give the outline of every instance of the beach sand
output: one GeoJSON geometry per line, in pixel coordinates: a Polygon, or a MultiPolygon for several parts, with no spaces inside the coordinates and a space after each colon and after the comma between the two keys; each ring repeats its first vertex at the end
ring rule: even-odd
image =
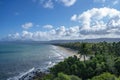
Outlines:
{"type": "Polygon", "coordinates": [[[63,53],[64,53],[69,56],[73,56],[76,55],[77,57],[78,53],[77,55],[78,51],[72,49],[59,46],[56,46],[58,50],[62,52],[63,53]]]}
{"type": "MultiPolygon", "coordinates": [[[[68,54],[68,57],[76,55],[79,59],[80,58],[80,61],[83,61],[84,59],[83,55],[81,58],[80,57],[80,53],[79,55],[77,50],[74,50],[72,49],[59,46],[56,46],[58,50],[62,51],[61,52],[66,54],[67,56],[68,54]]],[[[88,56],[84,58],[86,59],[84,60],[89,60],[90,57],[88,56]]]]}

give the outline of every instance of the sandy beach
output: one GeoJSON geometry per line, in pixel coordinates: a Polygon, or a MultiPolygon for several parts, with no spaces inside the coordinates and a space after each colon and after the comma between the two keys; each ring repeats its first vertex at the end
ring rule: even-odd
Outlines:
{"type": "MultiPolygon", "coordinates": [[[[79,58],[80,57],[80,53],[79,55],[77,50],[74,50],[72,49],[59,46],[56,46],[58,50],[59,50],[63,53],[64,53],[69,56],[74,56],[75,55],[79,58]]],[[[84,60],[87,60],[91,57],[88,56],[84,58],[86,59],[84,60]]],[[[84,59],[83,55],[80,60],[83,61],[84,59]]]]}
{"type": "Polygon", "coordinates": [[[61,51],[61,52],[66,54],[67,55],[72,56],[76,55],[77,57],[78,53],[77,55],[78,51],[72,49],[59,46],[56,46],[59,51],[61,51]]]}

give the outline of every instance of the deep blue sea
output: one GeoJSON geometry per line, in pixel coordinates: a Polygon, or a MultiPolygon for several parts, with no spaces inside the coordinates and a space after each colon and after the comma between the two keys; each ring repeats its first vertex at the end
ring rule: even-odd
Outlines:
{"type": "Polygon", "coordinates": [[[57,46],[46,44],[42,44],[38,43],[40,44],[32,43],[13,43],[13,42],[11,43],[0,42],[0,80],[6,80],[12,77],[17,76],[25,72],[34,67],[35,68],[44,68],[50,64],[53,63],[55,63],[55,61],[59,61],[63,59],[68,56],[69,55],[67,55],[63,53],[62,54],[60,50],[57,46]]]}

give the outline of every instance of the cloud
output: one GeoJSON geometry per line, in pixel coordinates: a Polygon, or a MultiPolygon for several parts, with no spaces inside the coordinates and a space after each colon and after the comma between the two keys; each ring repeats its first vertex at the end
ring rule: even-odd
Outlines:
{"type": "Polygon", "coordinates": [[[93,0],[95,4],[96,3],[99,3],[103,6],[111,7],[115,6],[119,4],[119,0],[93,0]]]}
{"type": "Polygon", "coordinates": [[[6,40],[22,40],[20,38],[20,34],[18,33],[14,33],[16,34],[8,34],[8,38],[7,36],[6,40]]]}
{"type": "Polygon", "coordinates": [[[35,3],[39,3],[38,4],[42,5],[42,7],[51,9],[54,8],[54,1],[52,0],[31,0],[35,3]]]}
{"type": "Polygon", "coordinates": [[[52,29],[54,27],[51,25],[44,25],[43,28],[48,29],[52,29]]]}
{"type": "MultiPolygon", "coordinates": [[[[52,27],[51,28],[51,29],[44,31],[38,31],[32,32],[24,31],[21,33],[10,34],[7,39],[18,40],[16,39],[23,40],[31,40],[36,41],[47,40],[51,40],[68,39],[72,40],[75,39],[84,39],[101,38],[120,38],[120,11],[117,10],[112,8],[102,7],[104,8],[94,8],[86,11],[81,14],[75,14],[75,18],[74,16],[73,18],[74,14],[71,18],[72,20],[77,22],[80,25],[76,26],[72,26],[70,27],[64,26],[60,26],[56,28],[52,27]]],[[[52,25],[46,25],[50,27],[52,25]]],[[[46,28],[48,28],[47,26],[46,28]]]]}
{"type": "Polygon", "coordinates": [[[21,24],[22,28],[27,29],[31,28],[32,26],[33,28],[33,23],[31,22],[27,22],[29,23],[26,23],[22,25],[21,24]]]}
{"type": "Polygon", "coordinates": [[[45,2],[43,6],[45,8],[54,8],[54,6],[52,0],[49,0],[45,2]]]}
{"type": "Polygon", "coordinates": [[[44,8],[48,8],[51,9],[55,7],[55,3],[59,3],[57,4],[62,3],[64,6],[69,7],[75,4],[77,0],[31,0],[35,3],[38,3],[44,7],[44,8]]]}
{"type": "Polygon", "coordinates": [[[73,5],[74,5],[77,0],[60,0],[65,6],[69,7],[73,5]]]}
{"type": "Polygon", "coordinates": [[[9,34],[7,38],[5,39],[10,40],[30,40],[37,41],[41,41],[46,40],[44,41],[48,40],[52,40],[63,39],[78,39],[79,37],[79,26],[74,26],[69,28],[65,28],[65,26],[60,26],[60,27],[52,29],[48,31],[38,31],[34,32],[24,31],[20,34],[19,33],[15,34],[17,33],[13,34],[9,34]]]}
{"type": "Polygon", "coordinates": [[[120,11],[117,10],[112,8],[108,8],[104,7],[105,8],[94,8],[90,10],[86,11],[79,15],[77,15],[76,21],[80,23],[81,25],[81,30],[79,30],[83,33],[90,33],[88,32],[92,33],[92,32],[96,33],[96,30],[98,32],[99,31],[100,32],[106,30],[109,26],[108,25],[111,19],[112,20],[115,22],[117,23],[114,23],[112,21],[112,25],[111,26],[114,24],[115,26],[116,24],[118,28],[119,27],[118,24],[119,26],[120,15],[120,11]],[[115,20],[118,16],[118,20],[116,21],[114,21],[115,20]]]}
{"type": "Polygon", "coordinates": [[[71,17],[71,21],[76,21],[77,19],[77,15],[75,14],[71,17]]]}
{"type": "Polygon", "coordinates": [[[113,5],[115,5],[119,3],[119,0],[114,0],[113,3],[113,5]]]}

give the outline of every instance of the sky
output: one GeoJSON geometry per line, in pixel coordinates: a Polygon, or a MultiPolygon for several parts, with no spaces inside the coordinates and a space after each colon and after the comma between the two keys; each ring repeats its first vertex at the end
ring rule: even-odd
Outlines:
{"type": "Polygon", "coordinates": [[[0,40],[26,40],[39,41],[58,40],[66,40],[85,39],[104,38],[120,38],[120,0],[0,0],[0,40]]]}

